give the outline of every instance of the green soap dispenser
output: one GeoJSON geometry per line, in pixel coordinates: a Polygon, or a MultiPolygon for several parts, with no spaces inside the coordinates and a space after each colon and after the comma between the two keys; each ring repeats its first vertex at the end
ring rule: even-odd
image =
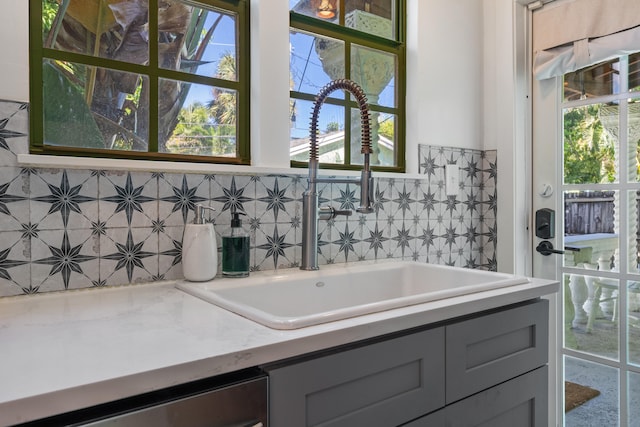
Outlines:
{"type": "Polygon", "coordinates": [[[239,215],[244,214],[233,209],[231,212],[232,217],[230,230],[223,234],[222,239],[222,274],[226,277],[245,277],[249,275],[250,263],[250,239],[249,235],[242,227],[242,223],[239,215]]]}

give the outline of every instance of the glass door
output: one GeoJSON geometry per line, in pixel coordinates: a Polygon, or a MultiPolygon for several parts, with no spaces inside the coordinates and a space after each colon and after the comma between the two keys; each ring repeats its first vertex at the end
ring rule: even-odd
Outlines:
{"type": "Polygon", "coordinates": [[[640,134],[640,56],[636,54],[586,68],[564,76],[560,109],[562,134],[560,138],[562,165],[561,181],[558,185],[558,209],[562,209],[563,244],[565,249],[558,277],[561,281],[561,291],[559,329],[565,406],[564,411],[564,426],[625,426],[640,425],[640,293],[638,204],[640,192],[640,176],[638,162],[640,134]]]}

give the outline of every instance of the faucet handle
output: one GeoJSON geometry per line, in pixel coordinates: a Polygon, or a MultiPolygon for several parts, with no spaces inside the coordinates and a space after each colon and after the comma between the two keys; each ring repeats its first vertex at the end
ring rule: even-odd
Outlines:
{"type": "Polygon", "coordinates": [[[351,210],[338,210],[330,206],[322,206],[318,209],[319,211],[319,219],[324,220],[329,220],[334,218],[339,215],[349,216],[353,215],[351,210]]]}

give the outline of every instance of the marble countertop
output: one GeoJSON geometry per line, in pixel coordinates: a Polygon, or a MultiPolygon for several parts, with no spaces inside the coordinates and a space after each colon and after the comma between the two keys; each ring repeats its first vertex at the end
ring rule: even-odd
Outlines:
{"type": "Polygon", "coordinates": [[[421,304],[295,330],[274,330],[217,307],[174,288],[176,281],[103,289],[94,289],[0,299],[0,426],[8,425],[37,419],[236,370],[252,367],[311,352],[555,293],[558,289],[557,282],[533,279],[531,283],[421,304]]]}

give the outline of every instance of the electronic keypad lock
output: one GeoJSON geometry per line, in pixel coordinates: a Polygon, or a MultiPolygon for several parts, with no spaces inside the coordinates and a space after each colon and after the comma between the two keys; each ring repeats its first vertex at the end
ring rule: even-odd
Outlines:
{"type": "Polygon", "coordinates": [[[551,239],[555,237],[555,211],[547,208],[543,208],[536,211],[535,220],[535,233],[538,238],[545,239],[551,239]]]}

